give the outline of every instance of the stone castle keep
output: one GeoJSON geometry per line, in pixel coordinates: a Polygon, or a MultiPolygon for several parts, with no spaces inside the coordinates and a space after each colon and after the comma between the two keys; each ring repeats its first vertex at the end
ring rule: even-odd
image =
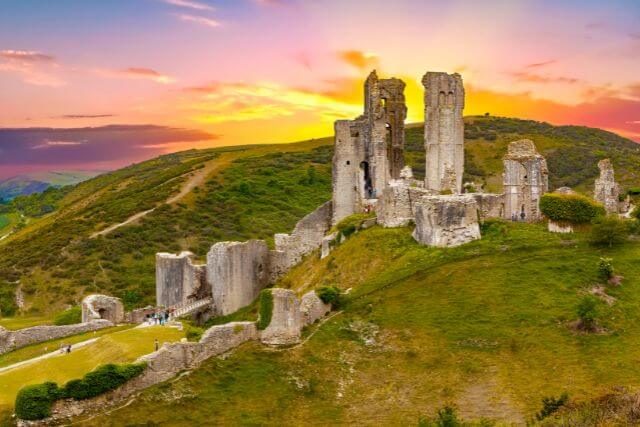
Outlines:
{"type": "MultiPolygon", "coordinates": [[[[539,207],[540,197],[549,191],[547,163],[531,140],[512,141],[503,159],[503,193],[463,192],[464,161],[464,116],[465,92],[462,78],[458,73],[428,72],[421,78],[424,89],[424,127],[425,177],[423,181],[414,180],[412,170],[404,162],[406,105],[404,92],[405,83],[396,78],[380,79],[374,70],[364,82],[364,112],[353,120],[339,120],[335,122],[335,142],[333,160],[333,198],[298,222],[291,234],[274,235],[275,249],[270,249],[265,241],[218,242],[207,252],[205,264],[194,264],[190,252],[178,254],[158,253],[156,267],[157,305],[167,307],[178,307],[197,302],[214,316],[227,315],[252,303],[262,289],[273,283],[306,255],[322,247],[321,257],[328,256],[335,234],[327,236],[331,227],[350,215],[375,211],[375,221],[383,227],[400,227],[415,223],[414,239],[421,244],[446,247],[457,246],[480,238],[479,220],[486,218],[502,218],[515,221],[539,221],[542,217],[539,207]]],[[[618,187],[614,180],[612,164],[608,160],[600,162],[601,177],[596,181],[595,198],[605,205],[609,212],[618,212],[618,187]]]]}

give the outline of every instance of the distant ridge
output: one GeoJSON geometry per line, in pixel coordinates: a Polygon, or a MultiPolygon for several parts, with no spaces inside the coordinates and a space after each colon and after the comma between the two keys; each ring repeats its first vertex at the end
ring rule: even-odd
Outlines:
{"type": "Polygon", "coordinates": [[[7,200],[11,200],[20,195],[27,195],[42,192],[51,187],[60,187],[68,185],[73,185],[92,178],[105,172],[100,170],[63,170],[61,171],[48,171],[23,174],[0,181],[0,199],[7,200]]]}

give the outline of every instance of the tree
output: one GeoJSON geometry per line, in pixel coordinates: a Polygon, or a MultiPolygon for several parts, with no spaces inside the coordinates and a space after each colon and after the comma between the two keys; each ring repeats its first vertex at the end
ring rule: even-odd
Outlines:
{"type": "Polygon", "coordinates": [[[595,328],[596,320],[598,313],[598,301],[596,297],[592,295],[587,295],[582,299],[578,305],[576,310],[578,316],[580,320],[580,325],[583,329],[588,330],[592,330],[595,328]]]}
{"type": "Polygon", "coordinates": [[[599,244],[603,245],[605,244],[611,247],[614,245],[622,243],[626,241],[629,231],[625,221],[615,217],[602,217],[595,220],[592,227],[590,239],[592,244],[599,244]]]}

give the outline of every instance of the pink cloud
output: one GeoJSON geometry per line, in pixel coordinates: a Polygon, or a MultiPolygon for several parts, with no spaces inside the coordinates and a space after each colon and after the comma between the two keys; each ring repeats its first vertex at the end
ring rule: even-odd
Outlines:
{"type": "Polygon", "coordinates": [[[204,11],[206,10],[211,11],[215,10],[213,7],[207,4],[200,2],[184,0],[164,0],[165,3],[175,6],[193,9],[196,10],[204,11]]]}
{"type": "Polygon", "coordinates": [[[188,22],[192,22],[197,24],[206,26],[212,28],[220,27],[222,24],[218,21],[213,19],[200,16],[191,15],[187,14],[179,14],[178,17],[181,21],[188,22]]]}

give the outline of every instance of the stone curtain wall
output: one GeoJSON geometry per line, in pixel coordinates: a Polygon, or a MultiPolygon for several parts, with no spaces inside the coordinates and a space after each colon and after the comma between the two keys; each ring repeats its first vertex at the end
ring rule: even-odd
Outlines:
{"type": "Polygon", "coordinates": [[[274,237],[276,251],[284,252],[285,266],[286,270],[298,263],[306,255],[310,253],[321,245],[322,240],[331,227],[332,211],[332,202],[328,201],[306,216],[296,224],[295,228],[291,234],[276,234],[274,237]]]}
{"type": "Polygon", "coordinates": [[[245,242],[220,242],[213,245],[207,255],[207,277],[211,285],[215,315],[226,315],[252,303],[261,291],[269,282],[269,252],[266,242],[259,240],[252,240],[245,242]]]}
{"type": "Polygon", "coordinates": [[[30,345],[90,331],[94,331],[115,325],[111,322],[106,320],[96,320],[91,322],[59,326],[50,325],[38,326],[12,331],[0,327],[0,355],[29,345],[30,345]]]}
{"type": "Polygon", "coordinates": [[[450,74],[438,72],[428,72],[423,76],[422,83],[425,89],[424,96],[425,113],[424,130],[426,161],[425,188],[436,191],[450,191],[454,193],[461,193],[464,164],[464,128],[463,115],[465,93],[461,76],[457,74],[450,74]]]}

